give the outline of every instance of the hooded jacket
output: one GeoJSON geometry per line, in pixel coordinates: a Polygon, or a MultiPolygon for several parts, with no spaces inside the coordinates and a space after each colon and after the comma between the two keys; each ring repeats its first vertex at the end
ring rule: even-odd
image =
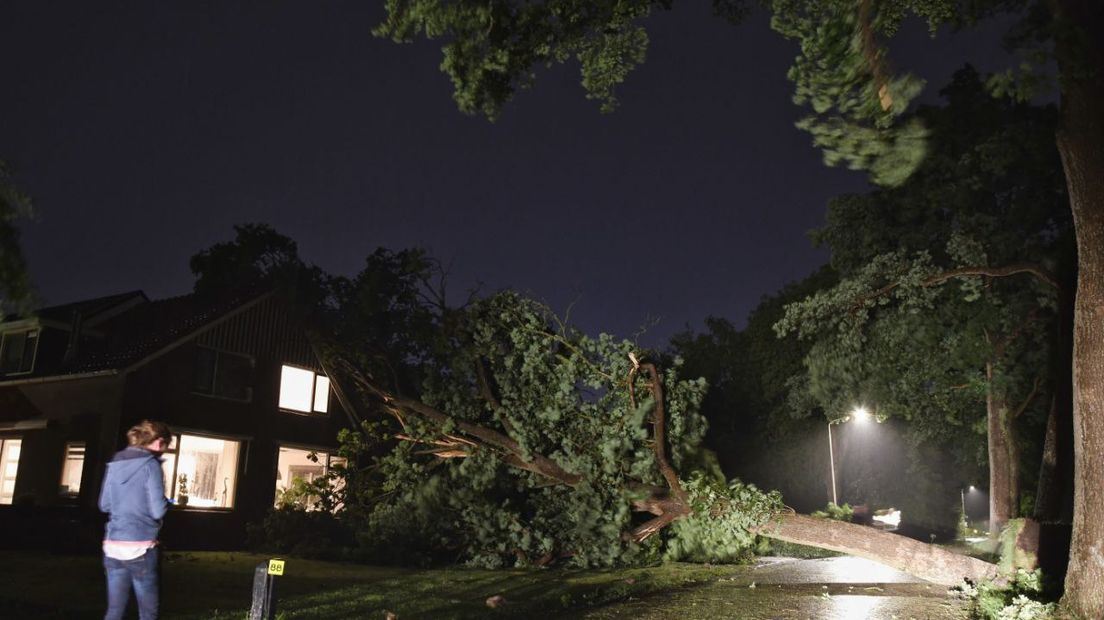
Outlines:
{"type": "Polygon", "coordinates": [[[105,540],[116,541],[153,541],[157,539],[163,517],[169,505],[164,493],[164,486],[159,458],[153,452],[137,447],[129,447],[118,452],[108,464],[99,500],[100,511],[110,514],[105,533],[105,540]]]}

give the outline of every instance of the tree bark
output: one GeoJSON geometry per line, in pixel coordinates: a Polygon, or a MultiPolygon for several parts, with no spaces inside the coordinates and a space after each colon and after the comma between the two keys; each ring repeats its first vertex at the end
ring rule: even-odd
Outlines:
{"type": "Polygon", "coordinates": [[[1041,523],[1070,523],[1072,519],[1072,504],[1070,490],[1073,478],[1072,471],[1072,436],[1073,432],[1068,399],[1063,399],[1055,395],[1051,403],[1046,426],[1044,444],[1039,473],[1034,514],[1033,519],[1041,523]]]}
{"type": "Polygon", "coordinates": [[[957,585],[967,578],[975,583],[983,579],[994,579],[997,575],[997,566],[980,560],[902,536],[855,524],[794,514],[784,514],[758,529],[758,535],[783,541],[826,549],[872,560],[941,585],[957,585]]]}
{"type": "Polygon", "coordinates": [[[1067,182],[1078,247],[1078,276],[1074,315],[1073,359],[1074,507],[1070,556],[1063,601],[1068,607],[1085,618],[1104,618],[1104,509],[1104,113],[1104,5],[1097,0],[1051,0],[1059,26],[1055,44],[1060,83],[1059,121],[1056,136],[1067,182]]]}
{"type": "Polygon", "coordinates": [[[1015,442],[1012,433],[1011,415],[1006,401],[1002,394],[994,390],[992,364],[987,364],[986,371],[989,386],[987,390],[988,453],[990,477],[989,484],[990,534],[997,536],[1011,518],[1015,518],[1019,492],[1019,469],[1015,451],[1015,442]]]}

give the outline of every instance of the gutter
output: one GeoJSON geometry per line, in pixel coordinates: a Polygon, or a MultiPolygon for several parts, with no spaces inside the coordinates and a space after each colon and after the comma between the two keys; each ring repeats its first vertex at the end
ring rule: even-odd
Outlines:
{"type": "Polygon", "coordinates": [[[119,375],[118,369],[111,369],[109,370],[96,371],[64,375],[59,375],[0,381],[0,388],[14,386],[36,384],[105,377],[119,375]]]}

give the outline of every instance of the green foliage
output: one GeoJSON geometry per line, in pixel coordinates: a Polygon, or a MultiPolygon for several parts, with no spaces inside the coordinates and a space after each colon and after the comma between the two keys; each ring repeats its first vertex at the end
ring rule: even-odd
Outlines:
{"type": "MultiPolygon", "coordinates": [[[[917,170],[929,152],[930,129],[922,117],[905,115],[924,85],[916,76],[892,72],[886,41],[894,36],[905,19],[914,16],[926,21],[933,36],[941,25],[964,27],[1000,12],[1018,12],[1020,17],[1009,33],[1007,44],[1024,55],[1018,69],[997,74],[987,82],[991,93],[1026,101],[1052,85],[1047,75],[1053,39],[1062,33],[1044,3],[1021,0],[979,0],[963,3],[946,0],[889,0],[880,2],[844,0],[770,0],[772,29],[799,43],[800,51],[787,75],[795,85],[794,102],[813,111],[796,125],[812,134],[814,144],[823,150],[826,163],[869,171],[874,183],[888,187],[898,186],[917,170]]],[[[669,8],[672,0],[503,0],[484,4],[454,0],[387,0],[387,19],[372,32],[402,43],[418,36],[445,40],[441,68],[454,83],[454,98],[462,111],[494,118],[517,90],[533,85],[536,66],[575,60],[581,66],[581,81],[588,98],[598,99],[604,112],[616,108],[615,89],[645,57],[648,41],[642,22],[657,8],[669,8]]],[[[738,24],[749,11],[745,0],[713,0],[716,15],[738,24]]],[[[1071,74],[1081,75],[1092,69],[1068,62],[1071,74]]]]}
{"type": "MultiPolygon", "coordinates": [[[[617,106],[616,87],[624,81],[631,70],[644,61],[648,43],[647,34],[638,22],[666,2],[647,0],[547,0],[540,2],[503,2],[481,3],[439,0],[387,0],[387,19],[372,31],[376,35],[402,43],[420,35],[430,39],[444,38],[442,69],[453,81],[455,101],[463,112],[480,113],[493,120],[518,89],[528,88],[535,80],[534,66],[566,62],[573,59],[580,65],[582,83],[587,97],[598,100],[603,111],[611,111],[617,106]]],[[[729,0],[721,7],[730,18],[740,14],[729,0]]]]}
{"type": "Polygon", "coordinates": [[[1048,620],[1055,617],[1057,607],[1055,603],[1041,600],[1044,596],[1043,577],[1040,570],[1028,571],[1019,569],[1007,585],[998,585],[990,582],[964,586],[963,591],[966,596],[973,599],[972,615],[980,620],[1048,620]]]}
{"type": "Polygon", "coordinates": [[[819,510],[812,513],[811,516],[819,518],[835,520],[846,522],[851,522],[855,510],[849,504],[845,503],[841,506],[837,506],[834,502],[829,502],[824,510],[819,510]]]}
{"type": "MultiPolygon", "coordinates": [[[[442,414],[440,419],[405,413],[342,435],[342,453],[360,464],[346,469],[341,518],[355,529],[361,555],[373,560],[421,563],[457,559],[478,567],[524,566],[563,558],[569,565],[582,567],[623,565],[654,560],[663,553],[663,536],[653,536],[643,544],[628,542],[623,534],[641,523],[631,504],[666,486],[652,443],[652,420],[656,409],[649,373],[637,370],[630,355],[645,356],[630,343],[605,335],[590,337],[563,324],[542,305],[507,290],[458,309],[424,307],[437,331],[420,352],[422,381],[417,394],[419,402],[442,414]],[[550,462],[578,481],[571,482],[518,467],[516,460],[550,462]],[[517,448],[479,441],[479,434],[466,425],[499,434],[517,448]],[[437,455],[445,444],[447,459],[437,455]]],[[[671,465],[685,476],[696,470],[702,472],[684,481],[695,502],[718,502],[722,494],[732,514],[696,523],[685,535],[700,540],[749,527],[760,512],[742,514],[759,495],[765,511],[769,496],[737,483],[725,487],[714,458],[701,447],[707,424],[699,412],[706,382],[681,378],[681,362],[675,359],[661,371],[667,451],[671,465]]]]}
{"type": "Polygon", "coordinates": [[[890,76],[884,65],[885,48],[876,43],[876,36],[896,29],[900,16],[882,6],[888,3],[860,3],[839,0],[810,3],[797,0],[773,0],[771,27],[784,36],[800,41],[801,51],[787,75],[795,85],[794,103],[811,107],[814,113],[798,122],[796,126],[811,133],[815,144],[823,150],[825,163],[831,166],[844,164],[853,169],[869,170],[874,183],[887,186],[901,185],[925,158],[928,131],[918,119],[913,118],[902,124],[894,125],[921,90],[924,82],[911,75],[890,76]],[[870,16],[863,13],[863,6],[869,7],[870,16]]]}
{"type": "Polygon", "coordinates": [[[20,233],[16,222],[31,215],[31,200],[12,184],[10,170],[6,163],[0,159],[0,317],[9,312],[20,312],[26,310],[31,298],[31,288],[26,261],[20,245],[20,233]]]}
{"type": "Polygon", "coordinates": [[[746,561],[752,557],[756,539],[750,530],[764,524],[783,509],[781,495],[776,491],[764,493],[752,485],[746,485],[735,479],[726,483],[696,472],[683,484],[692,499],[693,515],[673,523],[664,554],[665,559],[681,561],[724,563],[746,561]]]}

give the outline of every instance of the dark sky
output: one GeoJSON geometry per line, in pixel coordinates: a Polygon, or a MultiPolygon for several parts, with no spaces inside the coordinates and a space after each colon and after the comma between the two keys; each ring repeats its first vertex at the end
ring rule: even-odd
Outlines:
{"type": "MultiPolygon", "coordinates": [[[[831,196],[866,187],[862,175],[824,167],[808,136],[792,126],[803,112],[791,103],[785,73],[797,48],[770,31],[762,13],[738,28],[712,17],[707,2],[685,2],[648,20],[652,40],[647,61],[619,91],[622,108],[606,115],[583,96],[574,64],[540,73],[534,90],[521,93],[494,124],[456,111],[447,77],[439,72],[439,43],[395,44],[369,35],[383,13],[376,2],[53,2],[10,0],[0,7],[0,156],[15,168],[16,183],[35,200],[37,218],[23,225],[25,249],[41,299],[49,304],[140,288],[155,299],[190,291],[189,256],[231,236],[233,223],[264,221],[298,241],[302,257],[334,273],[353,275],[374,248],[424,247],[451,267],[450,288],[456,292],[482,281],[486,292],[513,286],[562,312],[574,301],[571,320],[586,330],[631,336],[642,323],[659,320],[640,341],[651,346],[713,314],[741,324],[759,299],[825,263],[826,254],[811,247],[804,233],[819,224],[831,196]]],[[[988,71],[1000,65],[996,29],[929,40],[922,24],[911,24],[895,43],[896,63],[929,79],[929,99],[965,59],[988,71]]]]}

